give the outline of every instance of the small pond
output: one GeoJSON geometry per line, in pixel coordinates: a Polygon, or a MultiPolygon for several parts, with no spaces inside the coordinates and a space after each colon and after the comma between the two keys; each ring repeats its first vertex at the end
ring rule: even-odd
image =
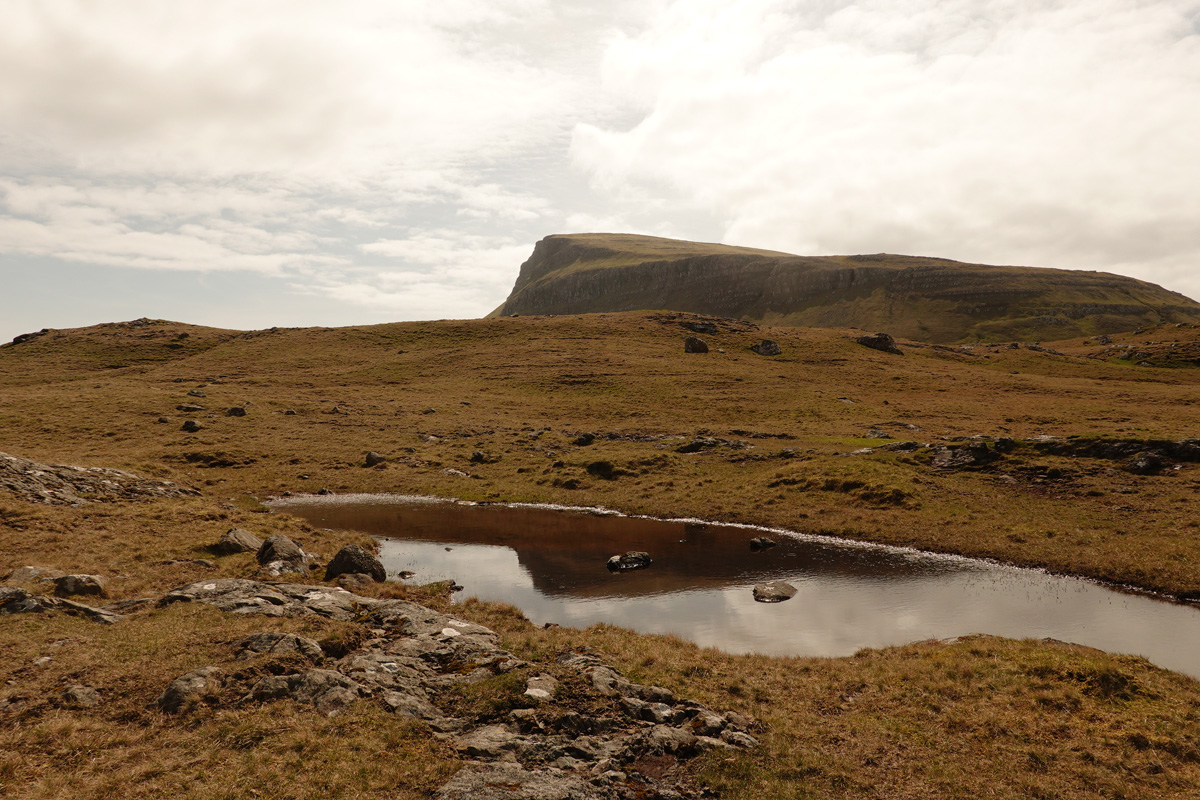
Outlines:
{"type": "Polygon", "coordinates": [[[536,624],[555,623],[581,628],[600,621],[648,633],[674,634],[698,644],[736,653],[754,652],[779,655],[846,656],[858,650],[980,633],[1016,638],[1052,638],[1145,657],[1159,665],[1200,678],[1200,609],[1087,581],[976,560],[778,531],[766,531],[779,546],[753,552],[748,541],[765,530],[746,526],[633,518],[592,510],[477,504],[389,494],[284,498],[271,503],[275,509],[301,517],[317,527],[367,532],[381,540],[380,556],[390,576],[411,570],[413,584],[452,579],[465,587],[460,596],[515,604],[536,624]],[[751,587],[768,580],[786,580],[799,590],[794,599],[767,605],[753,601],[751,587]],[[608,572],[607,558],[631,550],[647,551],[655,559],[648,569],[622,573],[608,572]]]}

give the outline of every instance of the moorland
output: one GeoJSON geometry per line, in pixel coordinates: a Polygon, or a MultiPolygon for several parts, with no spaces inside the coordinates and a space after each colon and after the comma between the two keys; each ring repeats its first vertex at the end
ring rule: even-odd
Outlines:
{"type": "MultiPolygon", "coordinates": [[[[211,664],[245,681],[295,668],[288,656],[236,661],[237,642],[265,627],[264,619],[192,603],[159,604],[155,599],[181,584],[226,578],[264,579],[253,553],[216,555],[211,546],[229,528],[288,536],[324,562],[346,543],[372,546],[362,534],[322,530],[262,505],[282,493],[400,492],[480,501],[600,506],[630,513],[744,522],[1034,566],[1185,598],[1200,597],[1195,422],[1200,396],[1200,326],[1180,321],[1061,341],[936,344],[898,338],[899,355],[859,345],[862,330],[770,326],[677,312],[627,312],[240,332],[148,319],[41,333],[0,349],[0,452],[46,464],[117,468],[195,491],[184,495],[51,505],[10,482],[0,495],[0,577],[27,564],[106,577],[106,597],[80,600],[122,610],[116,625],[58,612],[0,615],[0,791],[8,797],[430,797],[467,758],[418,720],[363,697],[331,717],[292,699],[251,699],[220,691],[184,714],[167,714],[155,702],[172,679],[211,664]],[[63,698],[65,688],[94,686],[103,702],[85,706],[63,698]],[[685,336],[703,337],[708,353],[685,353],[685,336]],[[781,353],[766,357],[749,349],[768,338],[781,353]]],[[[392,582],[355,587],[364,598],[409,600],[490,627],[527,667],[464,686],[449,686],[435,701],[479,721],[498,722],[529,705],[523,677],[556,674],[579,710],[601,703],[555,665],[562,652],[596,653],[633,680],[748,718],[757,747],[639,763],[642,772],[664,774],[679,793],[737,798],[818,797],[1187,798],[1200,786],[1200,683],[1139,659],[1057,642],[973,636],[861,652],[846,658],[736,656],[601,624],[584,630],[534,627],[514,608],[455,598],[445,585],[392,582]]],[[[367,620],[271,617],[272,630],[304,635],[341,654],[374,635],[367,620]]],[[[34,582],[25,591],[50,596],[54,585],[34,582]]],[[[320,585],[320,570],[291,579],[320,585]]]]}

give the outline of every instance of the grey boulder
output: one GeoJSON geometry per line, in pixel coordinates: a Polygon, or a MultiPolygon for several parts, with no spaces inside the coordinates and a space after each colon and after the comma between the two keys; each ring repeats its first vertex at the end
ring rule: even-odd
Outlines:
{"type": "Polygon", "coordinates": [[[797,592],[796,588],[790,584],[783,581],[774,581],[757,585],[753,589],[753,596],[755,601],[765,603],[776,603],[785,601],[795,596],[797,592]]]}
{"type": "Polygon", "coordinates": [[[386,580],[386,572],[382,564],[375,556],[359,546],[351,544],[342,548],[328,564],[325,575],[325,581],[333,580],[340,575],[358,573],[369,575],[375,581],[382,582],[386,580]]]}
{"type": "Polygon", "coordinates": [[[263,541],[248,531],[238,528],[231,528],[223,534],[213,548],[216,553],[223,555],[227,555],[245,552],[258,552],[263,545],[263,541]]]}

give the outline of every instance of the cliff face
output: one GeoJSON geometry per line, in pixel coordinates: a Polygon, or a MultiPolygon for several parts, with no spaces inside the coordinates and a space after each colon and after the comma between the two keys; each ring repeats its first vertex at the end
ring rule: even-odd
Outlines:
{"type": "Polygon", "coordinates": [[[746,319],[773,324],[886,330],[896,336],[934,342],[1059,339],[1131,330],[1147,324],[1200,321],[1200,304],[1156,285],[1108,273],[967,264],[943,259],[889,255],[801,257],[776,252],[629,235],[583,234],[550,236],[538,242],[531,257],[523,264],[511,295],[494,314],[573,314],[597,312],[664,309],[746,319]]]}

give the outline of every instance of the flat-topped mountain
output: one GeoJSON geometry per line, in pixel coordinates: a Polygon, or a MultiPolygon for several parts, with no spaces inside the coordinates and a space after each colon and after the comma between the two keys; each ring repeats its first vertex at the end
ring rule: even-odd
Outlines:
{"type": "Polygon", "coordinates": [[[851,327],[886,331],[901,337],[939,343],[967,341],[1056,340],[1133,330],[1148,324],[1200,321],[1200,303],[1145,281],[1102,272],[971,264],[946,259],[885,254],[805,257],[773,251],[628,234],[558,234],[541,239],[521,269],[511,294],[493,316],[570,314],[663,309],[746,319],[768,324],[819,327],[851,327]]]}

